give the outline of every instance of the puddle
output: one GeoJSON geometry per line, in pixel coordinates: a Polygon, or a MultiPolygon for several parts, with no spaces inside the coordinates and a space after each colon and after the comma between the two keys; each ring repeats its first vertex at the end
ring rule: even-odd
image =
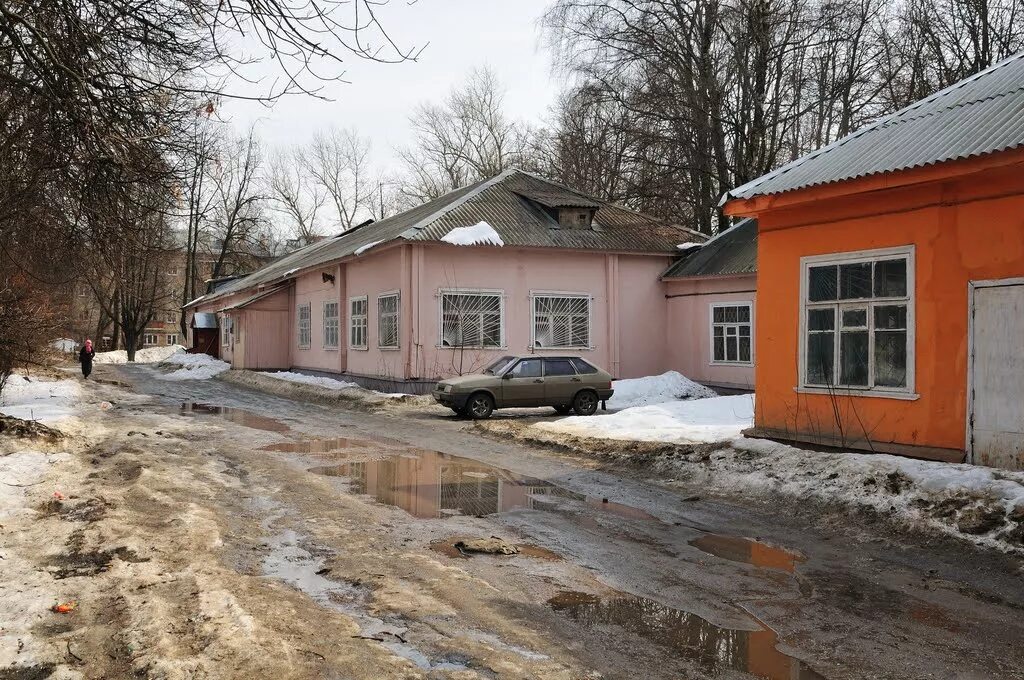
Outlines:
{"type": "Polygon", "coordinates": [[[777,637],[772,630],[744,631],[718,627],[695,614],[671,608],[649,599],[630,595],[607,599],[585,593],[569,591],[560,593],[547,602],[552,609],[566,615],[586,628],[593,628],[613,626],[627,631],[650,642],[667,648],[679,656],[712,670],[727,668],[744,672],[765,680],[825,680],[822,676],[796,659],[776,650],[777,637]]]}
{"type": "Polygon", "coordinates": [[[806,560],[800,553],[769,545],[756,540],[741,537],[707,534],[689,541],[690,545],[702,551],[727,560],[749,564],[754,566],[790,572],[794,572],[797,564],[806,560]]]}
{"type": "Polygon", "coordinates": [[[322,454],[353,450],[360,452],[364,452],[368,450],[370,443],[364,440],[345,438],[331,438],[293,442],[282,442],[264,446],[260,450],[265,451],[282,452],[304,454],[322,454]]]}
{"type": "Polygon", "coordinates": [[[568,511],[576,511],[592,516],[597,513],[606,513],[629,519],[658,521],[656,517],[638,508],[572,492],[547,481],[520,475],[470,459],[417,448],[406,447],[400,450],[386,451],[388,458],[313,467],[308,471],[318,474],[349,479],[351,492],[372,496],[381,503],[397,507],[418,518],[441,518],[455,515],[484,516],[520,509],[568,511]]]}
{"type": "Polygon", "coordinates": [[[195,402],[182,402],[180,409],[183,414],[194,415],[214,415],[230,422],[250,428],[280,433],[290,431],[289,426],[275,419],[240,409],[195,402]]]}
{"type": "MultiPolygon", "coordinates": [[[[467,538],[460,536],[433,542],[428,546],[431,550],[451,558],[460,559],[467,559],[477,556],[487,556],[482,554],[463,551],[455,544],[467,538]]],[[[561,561],[562,557],[557,553],[535,545],[526,543],[514,543],[518,551],[517,555],[549,561],[561,561]]],[[[510,556],[496,556],[500,557],[512,557],[510,556]]]]}

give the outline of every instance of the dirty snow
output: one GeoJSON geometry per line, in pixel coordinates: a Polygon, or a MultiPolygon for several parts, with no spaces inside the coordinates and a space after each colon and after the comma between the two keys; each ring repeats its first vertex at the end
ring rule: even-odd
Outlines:
{"type": "Polygon", "coordinates": [[[609,409],[617,410],[639,406],[645,406],[683,399],[715,397],[716,393],[712,390],[689,379],[676,371],[669,371],[660,375],[613,381],[614,396],[608,401],[609,409]]]}
{"type": "Polygon", "coordinates": [[[451,244],[463,246],[480,245],[504,246],[504,242],[494,228],[484,220],[472,226],[454,228],[440,240],[451,244]]]}
{"type": "Polygon", "coordinates": [[[693,249],[702,247],[705,244],[694,242],[685,242],[676,245],[677,249],[681,251],[688,251],[693,249]]]}
{"type": "Polygon", "coordinates": [[[767,440],[738,438],[727,448],[711,453],[701,465],[681,463],[677,471],[685,473],[691,482],[723,491],[772,497],[782,495],[801,500],[809,499],[882,513],[903,524],[934,529],[989,547],[1020,552],[1024,543],[1024,473],[967,465],[918,460],[884,454],[810,451],[767,440]]]}
{"type": "Polygon", "coordinates": [[[210,379],[231,368],[230,364],[206,354],[177,353],[168,357],[163,363],[170,365],[176,365],[182,367],[177,370],[167,374],[157,376],[164,380],[201,380],[210,379]]]}
{"type": "MultiPolygon", "coordinates": [[[[169,345],[141,349],[136,352],[135,363],[158,363],[166,361],[171,355],[185,351],[185,347],[181,345],[169,345]]],[[[127,354],[126,350],[115,350],[96,354],[94,362],[98,364],[128,364],[127,354]]]]}
{"type": "Polygon", "coordinates": [[[48,380],[12,374],[9,378],[0,395],[0,413],[25,420],[32,420],[48,424],[74,415],[74,408],[81,395],[81,387],[76,380],[48,380]]]}
{"type": "Polygon", "coordinates": [[[673,443],[703,443],[728,440],[738,436],[742,430],[753,426],[754,395],[746,394],[671,402],[629,408],[604,416],[595,417],[575,416],[552,422],[538,423],[534,427],[554,433],[594,438],[673,443]]]}
{"type": "Polygon", "coordinates": [[[0,457],[0,477],[4,482],[0,487],[0,519],[6,518],[18,513],[29,510],[25,502],[25,497],[29,489],[41,483],[45,478],[51,465],[70,458],[66,453],[46,453],[34,451],[20,451],[0,457]]]}
{"type": "Polygon", "coordinates": [[[58,351],[68,353],[75,352],[78,348],[78,344],[74,339],[62,338],[52,342],[50,346],[58,351]]]}
{"type": "Polygon", "coordinates": [[[354,382],[342,381],[326,377],[309,375],[287,371],[269,372],[265,374],[270,377],[285,381],[312,385],[333,390],[338,390],[354,388],[360,387],[354,382]]]}
{"type": "Polygon", "coordinates": [[[378,241],[374,241],[358,248],[354,251],[354,255],[358,256],[380,244],[384,241],[379,240],[378,241]]]}

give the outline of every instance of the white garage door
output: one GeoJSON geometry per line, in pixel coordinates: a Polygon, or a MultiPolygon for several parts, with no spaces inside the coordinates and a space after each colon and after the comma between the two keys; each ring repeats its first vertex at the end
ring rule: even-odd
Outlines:
{"type": "Polygon", "coordinates": [[[1024,282],[1016,280],[976,284],[973,290],[971,380],[971,411],[969,415],[969,445],[973,463],[1011,469],[1024,469],[1024,282]]]}

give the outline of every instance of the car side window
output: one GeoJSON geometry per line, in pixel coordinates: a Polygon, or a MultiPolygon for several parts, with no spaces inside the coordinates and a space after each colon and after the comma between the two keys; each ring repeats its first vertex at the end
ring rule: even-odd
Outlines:
{"type": "Polygon", "coordinates": [[[598,369],[582,359],[578,358],[572,358],[571,360],[576,370],[579,374],[593,374],[598,372],[598,369]]]}
{"type": "Polygon", "coordinates": [[[544,359],[545,375],[549,377],[566,376],[572,376],[577,374],[569,359],[544,359]]]}
{"type": "Polygon", "coordinates": [[[514,378],[534,378],[542,376],[542,364],[540,359],[524,359],[512,368],[510,372],[514,378]]]}

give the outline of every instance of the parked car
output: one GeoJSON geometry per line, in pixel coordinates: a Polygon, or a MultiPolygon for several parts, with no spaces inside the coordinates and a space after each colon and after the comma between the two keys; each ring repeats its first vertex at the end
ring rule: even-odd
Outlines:
{"type": "Polygon", "coordinates": [[[480,373],[460,376],[439,381],[432,393],[437,402],[452,409],[458,414],[476,419],[487,419],[495,409],[514,407],[531,407],[552,406],[559,414],[568,414],[570,410],[579,415],[593,415],[600,404],[613,396],[610,374],[579,357],[567,356],[506,355],[495,361],[480,373]]]}

